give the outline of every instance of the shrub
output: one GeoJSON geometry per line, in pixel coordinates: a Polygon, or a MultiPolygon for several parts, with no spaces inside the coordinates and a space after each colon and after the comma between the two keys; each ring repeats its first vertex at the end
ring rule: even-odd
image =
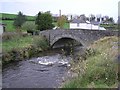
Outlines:
{"type": "Polygon", "coordinates": [[[33,41],[33,45],[37,46],[35,47],[40,47],[41,49],[46,50],[49,46],[48,41],[44,38],[40,36],[33,38],[36,40],[33,41]]]}
{"type": "Polygon", "coordinates": [[[22,25],[22,29],[27,31],[28,33],[32,33],[32,36],[35,31],[36,31],[36,27],[35,22],[26,22],[22,25]]]}

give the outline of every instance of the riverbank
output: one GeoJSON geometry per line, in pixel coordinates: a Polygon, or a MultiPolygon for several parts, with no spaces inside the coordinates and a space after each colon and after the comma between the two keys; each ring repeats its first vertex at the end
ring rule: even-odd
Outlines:
{"type": "Polygon", "coordinates": [[[86,51],[86,54],[83,56],[78,56],[80,57],[76,60],[73,61],[76,61],[71,63],[71,67],[70,72],[73,72],[75,74],[73,78],[68,80],[61,86],[64,88],[117,88],[118,86],[118,66],[117,62],[118,50],[118,38],[114,36],[110,37],[105,37],[95,42],[90,46],[88,48],[86,51]]]}
{"type": "MultiPolygon", "coordinates": [[[[24,36],[18,35],[16,36],[15,36],[7,40],[4,40],[2,44],[2,49],[3,47],[2,54],[2,64],[4,65],[11,62],[16,61],[18,61],[31,58],[32,57],[39,53],[44,51],[48,49],[49,47],[49,46],[46,39],[41,36],[34,36],[26,35],[24,36]]],[[[7,35],[6,37],[8,37],[7,35]]]]}

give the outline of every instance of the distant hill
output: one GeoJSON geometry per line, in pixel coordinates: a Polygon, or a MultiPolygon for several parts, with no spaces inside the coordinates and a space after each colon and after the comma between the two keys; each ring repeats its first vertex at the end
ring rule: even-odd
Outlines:
{"type": "MultiPolygon", "coordinates": [[[[4,13],[0,13],[0,17],[1,15],[0,19],[5,20],[14,20],[16,18],[17,14],[12,14],[4,13]]],[[[35,16],[30,16],[26,15],[28,21],[35,21],[35,16]]]]}

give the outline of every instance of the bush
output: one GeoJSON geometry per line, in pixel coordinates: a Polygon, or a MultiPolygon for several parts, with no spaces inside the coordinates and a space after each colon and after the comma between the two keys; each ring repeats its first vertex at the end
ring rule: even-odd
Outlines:
{"type": "Polygon", "coordinates": [[[36,47],[40,47],[42,50],[46,50],[49,46],[48,42],[45,38],[38,36],[40,37],[36,37],[34,38],[35,40],[34,39],[33,43],[36,47]]]}
{"type": "Polygon", "coordinates": [[[22,29],[28,32],[28,33],[32,33],[32,36],[35,31],[36,33],[36,27],[35,22],[26,22],[22,25],[22,29]]]}

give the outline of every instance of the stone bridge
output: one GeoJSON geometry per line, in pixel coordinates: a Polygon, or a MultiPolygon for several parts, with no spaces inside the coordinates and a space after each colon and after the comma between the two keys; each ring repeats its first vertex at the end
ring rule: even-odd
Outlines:
{"type": "Polygon", "coordinates": [[[73,29],[75,30],[71,29],[68,30],[62,29],[58,30],[49,30],[41,31],[40,34],[48,39],[50,46],[54,46],[55,43],[62,39],[63,39],[63,42],[66,37],[68,41],[69,40],[72,39],[77,41],[78,42],[79,42],[85,47],[89,46],[90,44],[99,39],[106,36],[116,36],[118,35],[118,31],[103,30],[83,30],[73,29]]]}

